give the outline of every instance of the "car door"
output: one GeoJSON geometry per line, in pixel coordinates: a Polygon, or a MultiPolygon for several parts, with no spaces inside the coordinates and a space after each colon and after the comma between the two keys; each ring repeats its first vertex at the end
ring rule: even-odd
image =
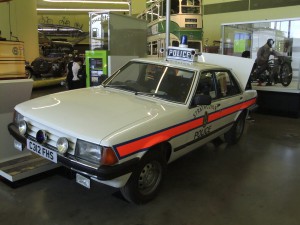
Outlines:
{"type": "Polygon", "coordinates": [[[242,99],[241,90],[237,82],[229,70],[211,70],[207,71],[202,71],[199,77],[199,80],[194,94],[208,95],[211,97],[212,101],[211,105],[190,106],[190,115],[193,119],[194,127],[189,133],[188,143],[190,143],[191,149],[200,146],[209,141],[221,135],[227,129],[229,129],[233,122],[236,114],[235,107],[242,99]]]}
{"type": "Polygon", "coordinates": [[[209,141],[214,134],[217,127],[212,123],[211,124],[209,120],[211,116],[218,112],[219,105],[219,101],[217,95],[217,88],[215,80],[215,71],[202,71],[199,75],[198,83],[196,85],[193,95],[208,95],[211,97],[212,101],[211,105],[199,105],[195,106],[191,104],[189,108],[189,116],[191,119],[191,129],[188,134],[187,149],[194,149],[200,146],[209,141]]]}
{"type": "Polygon", "coordinates": [[[214,71],[215,80],[216,86],[216,100],[218,108],[218,113],[211,115],[209,121],[215,124],[215,128],[221,131],[225,129],[229,129],[235,120],[240,108],[240,106],[244,100],[243,98],[241,89],[237,81],[233,75],[230,70],[220,70],[218,71],[214,71]]]}

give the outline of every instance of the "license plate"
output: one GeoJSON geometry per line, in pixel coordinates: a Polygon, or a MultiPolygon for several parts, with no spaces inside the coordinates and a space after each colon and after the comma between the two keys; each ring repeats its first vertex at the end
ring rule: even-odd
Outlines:
{"type": "Polygon", "coordinates": [[[49,160],[55,163],[57,163],[57,152],[56,152],[45,147],[35,142],[28,139],[27,140],[27,149],[49,160]]]}

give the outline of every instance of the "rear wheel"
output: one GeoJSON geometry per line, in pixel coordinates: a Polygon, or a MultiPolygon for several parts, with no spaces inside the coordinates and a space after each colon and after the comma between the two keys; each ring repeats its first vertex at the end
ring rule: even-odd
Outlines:
{"type": "Polygon", "coordinates": [[[136,170],[132,174],[126,185],[120,189],[123,196],[127,200],[136,204],[142,204],[146,203],[155,198],[159,191],[161,187],[165,172],[166,168],[166,161],[163,155],[159,152],[155,150],[150,150],[141,160],[136,170]]]}
{"type": "Polygon", "coordinates": [[[244,130],[246,117],[246,113],[241,113],[237,119],[234,123],[234,124],[229,131],[224,134],[225,141],[229,144],[235,144],[238,142],[242,135],[244,130]]]}
{"type": "Polygon", "coordinates": [[[292,70],[291,66],[287,63],[285,63],[282,65],[280,77],[282,85],[284,86],[288,86],[291,82],[292,80],[292,70]]]}

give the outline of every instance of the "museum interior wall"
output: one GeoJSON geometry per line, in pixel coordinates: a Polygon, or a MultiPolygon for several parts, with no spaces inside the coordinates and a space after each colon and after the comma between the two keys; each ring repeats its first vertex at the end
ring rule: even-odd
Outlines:
{"type": "Polygon", "coordinates": [[[6,39],[16,41],[16,40],[23,41],[25,50],[24,52],[26,60],[31,61],[35,59],[39,55],[37,23],[36,0],[15,0],[8,3],[0,3],[0,24],[1,36],[6,39]]]}
{"type": "MultiPolygon", "coordinates": [[[[15,0],[8,3],[0,3],[0,29],[2,33],[2,37],[9,39],[11,30],[12,36],[16,37],[21,41],[25,41],[25,49],[31,49],[24,52],[26,60],[31,61],[39,55],[38,42],[38,35],[36,31],[38,25],[43,18],[50,18],[53,24],[59,24],[59,21],[65,19],[69,20],[71,26],[79,25],[83,32],[89,32],[89,24],[88,13],[72,13],[68,12],[60,13],[47,13],[36,12],[36,0],[15,0]]],[[[299,17],[300,5],[289,6],[285,7],[278,7],[284,4],[289,5],[291,1],[277,1],[274,3],[268,5],[265,1],[260,1],[261,8],[255,7],[255,1],[251,1],[251,6],[249,0],[244,0],[237,2],[217,4],[211,4],[211,1],[203,0],[203,17],[204,31],[203,40],[208,40],[208,45],[212,45],[213,41],[219,41],[222,35],[221,32],[221,24],[248,21],[256,21],[299,17]],[[276,2],[282,2],[281,5],[271,5],[274,4],[279,4],[276,2]],[[265,8],[269,6],[277,6],[274,8],[265,8]],[[227,13],[220,13],[223,9],[227,13]],[[248,8],[247,7],[255,10],[244,10],[248,8]]],[[[145,8],[145,0],[132,0],[132,14],[137,14],[145,8]]],[[[67,39],[78,43],[88,45],[90,40],[87,38],[78,37],[75,35],[71,35],[67,39]]]]}
{"type": "Polygon", "coordinates": [[[209,45],[213,44],[213,41],[219,41],[221,36],[222,36],[221,31],[221,24],[226,23],[233,23],[253,21],[270,20],[274,19],[297,18],[299,17],[300,5],[295,6],[281,7],[276,8],[264,9],[255,10],[223,13],[211,14],[205,14],[205,5],[204,8],[204,14],[203,18],[204,30],[203,40],[208,39],[208,43],[209,45]]]}

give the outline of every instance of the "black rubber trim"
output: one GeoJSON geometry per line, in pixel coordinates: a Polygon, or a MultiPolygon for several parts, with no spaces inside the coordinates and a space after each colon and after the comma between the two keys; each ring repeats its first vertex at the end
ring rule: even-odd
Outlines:
{"type": "Polygon", "coordinates": [[[121,164],[119,164],[112,166],[100,166],[100,167],[96,169],[77,162],[66,157],[59,155],[58,156],[58,161],[64,165],[65,166],[75,170],[79,172],[85,173],[96,176],[100,180],[110,180],[126,174],[134,171],[139,161],[139,158],[135,158],[127,161],[121,164]]]}
{"type": "Polygon", "coordinates": [[[23,144],[26,145],[26,137],[20,134],[18,128],[14,123],[10,123],[8,126],[8,130],[11,135],[18,141],[23,144]]]}

